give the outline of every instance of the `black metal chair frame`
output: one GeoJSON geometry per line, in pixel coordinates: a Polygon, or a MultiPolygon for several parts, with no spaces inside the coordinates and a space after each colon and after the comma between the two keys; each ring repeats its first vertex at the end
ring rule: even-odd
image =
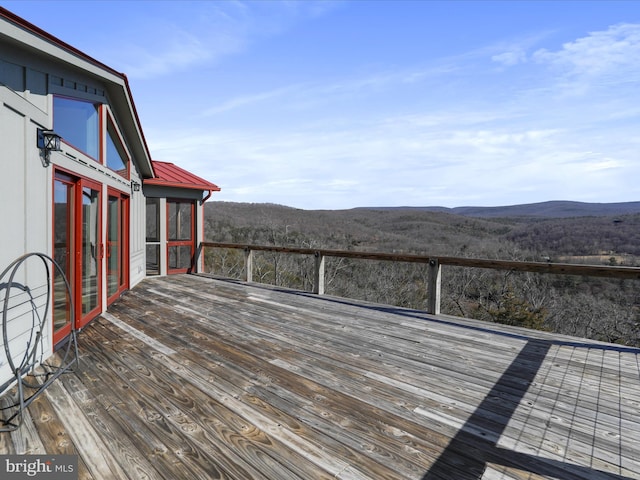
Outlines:
{"type": "Polygon", "coordinates": [[[17,399],[13,404],[0,409],[3,413],[8,410],[7,418],[0,418],[0,432],[7,432],[17,430],[23,422],[25,409],[50,385],[62,374],[70,369],[73,364],[79,365],[79,360],[76,329],[74,325],[75,311],[71,287],[60,265],[51,257],[42,253],[35,252],[23,255],[10,264],[0,275],[0,291],[6,290],[2,305],[2,333],[6,359],[14,377],[0,388],[0,398],[16,387],[17,399]],[[52,298],[52,272],[57,272],[64,281],[70,305],[71,331],[59,366],[42,363],[38,359],[38,348],[42,351],[43,331],[49,314],[52,298]],[[12,347],[8,332],[11,293],[12,289],[20,290],[20,294],[26,294],[29,298],[25,303],[30,303],[32,318],[31,333],[27,342],[25,352],[21,359],[16,359],[12,353],[12,347]],[[46,279],[46,292],[37,296],[33,296],[34,289],[15,281],[17,271],[30,259],[38,259],[43,263],[46,279]],[[33,383],[27,381],[27,375],[34,372],[39,365],[46,371],[38,376],[44,376],[45,380],[41,383],[37,381],[33,383]],[[44,311],[40,314],[41,306],[36,305],[36,299],[44,297],[44,311]],[[25,388],[34,391],[25,398],[25,388]],[[55,270],[51,271],[50,264],[55,270]]]}

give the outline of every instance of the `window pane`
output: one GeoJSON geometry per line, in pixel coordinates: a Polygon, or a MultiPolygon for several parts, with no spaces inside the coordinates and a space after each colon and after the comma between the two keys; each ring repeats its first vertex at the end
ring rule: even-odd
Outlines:
{"type": "Polygon", "coordinates": [[[113,130],[110,124],[107,133],[107,140],[106,159],[107,167],[126,178],[128,178],[128,158],[117,136],[113,130]]]}
{"type": "Polygon", "coordinates": [[[111,296],[118,291],[120,284],[119,270],[121,258],[121,248],[119,234],[119,224],[120,200],[118,197],[108,196],[107,227],[107,295],[111,296]]]}
{"type": "Polygon", "coordinates": [[[160,255],[160,245],[146,245],[146,271],[147,275],[159,275],[160,273],[159,259],[160,255]]]}
{"type": "Polygon", "coordinates": [[[175,241],[182,240],[191,240],[192,234],[192,206],[190,202],[168,202],[168,232],[169,240],[175,241]]]}
{"type": "Polygon", "coordinates": [[[179,227],[180,231],[179,238],[181,240],[190,240],[192,231],[191,222],[192,221],[191,214],[192,211],[190,203],[180,203],[179,227]]]}
{"type": "Polygon", "coordinates": [[[99,217],[100,197],[99,192],[88,187],[83,187],[82,213],[83,217],[82,226],[82,313],[85,314],[91,311],[98,306],[99,296],[98,284],[100,272],[99,271],[99,254],[98,250],[99,232],[99,217]]]}
{"type": "Polygon", "coordinates": [[[159,198],[147,198],[146,203],[146,242],[160,242],[159,219],[159,198]]]}
{"type": "Polygon", "coordinates": [[[187,269],[191,268],[191,246],[170,246],[168,249],[169,257],[168,261],[169,269],[187,269]]]}
{"type": "Polygon", "coordinates": [[[99,159],[99,124],[98,105],[83,101],[58,97],[54,97],[54,129],[56,133],[62,137],[64,141],[87,154],[95,159],[99,159]]]}
{"type": "MultiPolygon", "coordinates": [[[[54,186],[54,258],[70,282],[72,278],[72,233],[73,211],[72,207],[73,197],[73,185],[55,179],[54,186]]],[[[71,323],[70,300],[64,279],[58,270],[54,268],[54,311],[53,315],[55,332],[71,323]]]]}
{"type": "Polygon", "coordinates": [[[177,240],[178,234],[177,220],[178,214],[178,204],[174,202],[168,202],[168,236],[169,240],[177,240]]]}

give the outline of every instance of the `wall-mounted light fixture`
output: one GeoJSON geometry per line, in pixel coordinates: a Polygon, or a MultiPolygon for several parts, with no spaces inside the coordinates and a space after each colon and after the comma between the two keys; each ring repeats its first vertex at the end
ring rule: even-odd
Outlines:
{"type": "Polygon", "coordinates": [[[37,128],[37,146],[41,151],[41,158],[43,166],[46,167],[50,165],[50,153],[53,151],[61,151],[60,145],[61,137],[51,130],[48,130],[37,128]]]}
{"type": "Polygon", "coordinates": [[[132,193],[135,192],[139,192],[141,188],[141,184],[132,180],[131,183],[131,187],[132,193]]]}

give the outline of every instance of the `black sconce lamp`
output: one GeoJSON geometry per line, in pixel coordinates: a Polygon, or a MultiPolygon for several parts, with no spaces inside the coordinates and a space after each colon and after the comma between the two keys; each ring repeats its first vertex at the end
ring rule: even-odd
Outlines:
{"type": "Polygon", "coordinates": [[[60,145],[61,137],[51,130],[46,130],[38,128],[37,131],[37,146],[41,151],[41,159],[44,167],[50,166],[50,153],[53,151],[60,151],[61,149],[60,145]]]}
{"type": "Polygon", "coordinates": [[[132,192],[139,192],[141,188],[141,184],[136,182],[132,180],[131,183],[131,188],[132,192]]]}

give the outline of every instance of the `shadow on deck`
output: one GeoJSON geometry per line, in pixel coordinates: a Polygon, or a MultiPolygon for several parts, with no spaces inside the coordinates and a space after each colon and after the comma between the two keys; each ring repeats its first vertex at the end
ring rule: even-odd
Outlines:
{"type": "Polygon", "coordinates": [[[79,335],[81,368],[60,378],[29,409],[29,415],[20,431],[0,435],[0,453],[78,453],[81,478],[206,478],[499,479],[609,479],[640,478],[640,350],[463,319],[428,315],[423,312],[230,281],[186,275],[148,279],[125,295],[108,312],[79,335]]]}

